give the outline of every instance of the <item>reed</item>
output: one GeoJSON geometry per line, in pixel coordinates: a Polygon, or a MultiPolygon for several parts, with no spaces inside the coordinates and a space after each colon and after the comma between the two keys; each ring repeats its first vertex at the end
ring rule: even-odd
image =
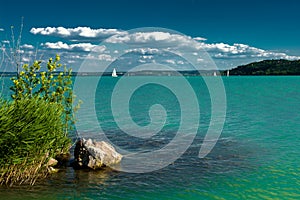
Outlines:
{"type": "Polygon", "coordinates": [[[58,103],[46,101],[40,98],[27,98],[9,102],[1,100],[0,103],[0,184],[10,185],[18,183],[19,184],[23,183],[34,184],[37,178],[44,177],[49,174],[47,163],[50,158],[54,158],[58,155],[68,152],[70,145],[70,139],[64,134],[64,123],[62,119],[64,109],[62,105],[58,103]]]}
{"type": "Polygon", "coordinates": [[[73,108],[73,103],[74,97],[72,89],[71,70],[59,63],[60,59],[58,54],[53,60],[51,57],[43,68],[43,61],[36,59],[37,51],[34,60],[35,60],[31,65],[21,62],[24,54],[21,50],[21,43],[23,27],[23,17],[20,28],[19,36],[15,38],[14,27],[11,25],[11,38],[8,44],[0,43],[2,55],[0,53],[0,68],[5,71],[5,66],[14,66],[17,73],[16,77],[11,77],[12,83],[11,89],[13,93],[11,101],[5,101],[0,99],[0,185],[12,185],[18,183],[34,184],[36,180],[49,174],[49,167],[47,164],[50,158],[54,158],[60,155],[68,153],[70,145],[70,140],[67,136],[74,127],[75,119],[74,114],[79,105],[73,108]],[[41,68],[46,69],[41,72],[41,68]]]}

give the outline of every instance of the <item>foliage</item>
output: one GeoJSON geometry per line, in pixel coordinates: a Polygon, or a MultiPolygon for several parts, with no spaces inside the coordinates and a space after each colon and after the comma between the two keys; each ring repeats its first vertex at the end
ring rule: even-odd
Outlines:
{"type": "Polygon", "coordinates": [[[234,69],[230,70],[230,74],[233,75],[300,75],[300,60],[291,61],[282,59],[280,60],[266,60],[258,62],[251,63],[246,65],[240,66],[234,69]]]}
{"type": "Polygon", "coordinates": [[[47,64],[47,71],[40,72],[41,66],[41,61],[36,61],[30,66],[26,64],[22,66],[22,70],[17,77],[12,77],[13,85],[11,89],[14,93],[12,96],[13,99],[17,101],[28,98],[38,97],[48,102],[55,102],[63,105],[64,109],[63,115],[64,127],[65,135],[71,129],[74,122],[74,117],[72,107],[73,97],[71,74],[73,72],[65,67],[63,72],[56,73],[62,66],[59,62],[60,58],[57,54],[55,59],[50,58],[47,64]]]}
{"type": "Polygon", "coordinates": [[[0,169],[1,175],[0,180],[0,184],[12,184],[15,182],[23,182],[21,181],[32,183],[38,177],[47,173],[46,163],[50,157],[54,157],[59,154],[67,152],[70,144],[70,139],[66,137],[63,131],[64,124],[61,118],[64,111],[63,107],[59,103],[49,102],[37,97],[26,98],[11,102],[0,101],[0,169]]]}
{"type": "Polygon", "coordinates": [[[45,177],[49,172],[48,159],[57,157],[68,152],[70,145],[70,139],[66,136],[73,126],[74,120],[74,112],[79,106],[74,109],[72,108],[73,98],[71,74],[71,70],[64,67],[59,63],[60,59],[58,55],[54,59],[50,58],[46,67],[46,71],[41,71],[42,66],[42,61],[35,61],[32,65],[26,64],[22,66],[22,56],[24,53],[21,49],[21,39],[23,27],[23,17],[22,19],[19,36],[15,40],[14,27],[11,27],[11,40],[8,44],[0,43],[2,55],[0,65],[1,68],[4,62],[7,65],[16,67],[16,76],[12,78],[13,84],[11,88],[13,92],[12,97],[13,101],[8,102],[0,99],[0,184],[7,184],[24,183],[34,184],[35,180],[40,177],[45,177]]]}

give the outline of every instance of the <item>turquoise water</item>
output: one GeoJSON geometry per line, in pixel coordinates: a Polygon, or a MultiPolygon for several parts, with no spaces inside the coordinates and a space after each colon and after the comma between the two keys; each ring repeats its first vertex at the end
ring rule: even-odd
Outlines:
{"type": "MultiPolygon", "coordinates": [[[[168,166],[160,170],[142,174],[119,172],[107,169],[100,171],[75,171],[70,167],[50,177],[46,180],[40,181],[33,187],[21,186],[0,189],[0,199],[6,199],[166,199],[300,199],[300,146],[300,77],[223,77],[227,100],[227,114],[222,134],[212,152],[202,159],[198,158],[198,153],[204,136],[209,125],[210,113],[210,99],[208,91],[201,77],[186,77],[197,95],[201,114],[198,132],[192,144],[180,158],[168,166]]],[[[134,121],[141,126],[151,123],[148,113],[149,107],[157,102],[164,106],[168,115],[165,125],[161,132],[150,139],[144,140],[126,135],[119,129],[112,116],[110,108],[110,95],[112,89],[118,80],[106,76],[100,83],[96,94],[95,108],[83,104],[85,125],[78,127],[81,136],[86,137],[99,138],[104,134],[116,145],[132,152],[160,149],[169,143],[175,135],[180,123],[180,108],[179,103],[175,96],[165,88],[152,84],[139,89],[132,97],[130,111],[134,121]],[[89,122],[92,113],[96,109],[97,116],[103,132],[96,132],[89,122]]],[[[82,88],[89,88],[90,81],[96,77],[78,77],[85,80],[82,88]]],[[[167,79],[175,85],[179,83],[176,77],[156,77],[156,79],[167,79]]],[[[5,78],[6,83],[3,88],[4,96],[8,94],[9,84],[5,78]]],[[[147,79],[147,77],[127,77],[133,79],[147,79]]],[[[196,116],[191,113],[191,119],[196,116]]]]}

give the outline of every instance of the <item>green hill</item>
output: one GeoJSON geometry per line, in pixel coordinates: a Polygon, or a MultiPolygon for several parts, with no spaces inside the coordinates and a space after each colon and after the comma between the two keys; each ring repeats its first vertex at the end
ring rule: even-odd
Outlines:
{"type": "Polygon", "coordinates": [[[246,65],[238,66],[238,67],[231,70],[230,71],[230,75],[300,75],[300,60],[296,60],[294,61],[279,59],[281,60],[266,60],[258,62],[254,62],[246,65]]]}

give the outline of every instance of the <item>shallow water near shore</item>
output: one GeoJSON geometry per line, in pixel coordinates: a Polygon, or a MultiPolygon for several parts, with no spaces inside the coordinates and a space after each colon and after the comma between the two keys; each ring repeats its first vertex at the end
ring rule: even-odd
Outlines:
{"type": "MultiPolygon", "coordinates": [[[[212,152],[202,159],[197,156],[209,124],[210,114],[210,98],[206,87],[201,77],[186,77],[193,88],[199,100],[200,114],[200,123],[197,135],[188,149],[180,158],[163,169],[146,173],[127,173],[106,169],[98,171],[84,170],[78,170],[68,167],[44,180],[40,180],[33,186],[15,186],[11,188],[0,187],[0,199],[300,199],[300,193],[300,150],[299,146],[300,142],[300,77],[279,76],[275,77],[233,77],[223,77],[227,100],[227,113],[223,131],[217,143],[212,152]]],[[[110,77],[104,77],[99,85],[96,96],[95,107],[82,104],[85,114],[86,125],[77,128],[81,137],[99,139],[104,135],[114,144],[129,151],[135,152],[159,149],[163,147],[174,138],[178,129],[180,120],[180,106],[174,95],[162,87],[151,85],[147,88],[141,88],[134,94],[132,102],[132,114],[135,122],[141,125],[149,124],[148,110],[150,105],[157,101],[166,108],[168,116],[166,124],[160,133],[147,140],[131,137],[120,130],[114,121],[109,108],[111,90],[118,80],[110,77]],[[103,132],[98,132],[96,128],[90,126],[89,119],[95,109],[103,132]]],[[[1,78],[6,82],[3,89],[3,96],[9,95],[9,83],[8,78],[1,78]]],[[[88,89],[90,80],[97,77],[77,77],[85,80],[86,85],[81,86],[88,89]]],[[[157,79],[167,79],[177,84],[177,77],[157,77],[157,79]]],[[[127,77],[133,79],[140,79],[144,77],[127,77]]],[[[75,139],[75,135],[71,136],[75,139]]]]}

